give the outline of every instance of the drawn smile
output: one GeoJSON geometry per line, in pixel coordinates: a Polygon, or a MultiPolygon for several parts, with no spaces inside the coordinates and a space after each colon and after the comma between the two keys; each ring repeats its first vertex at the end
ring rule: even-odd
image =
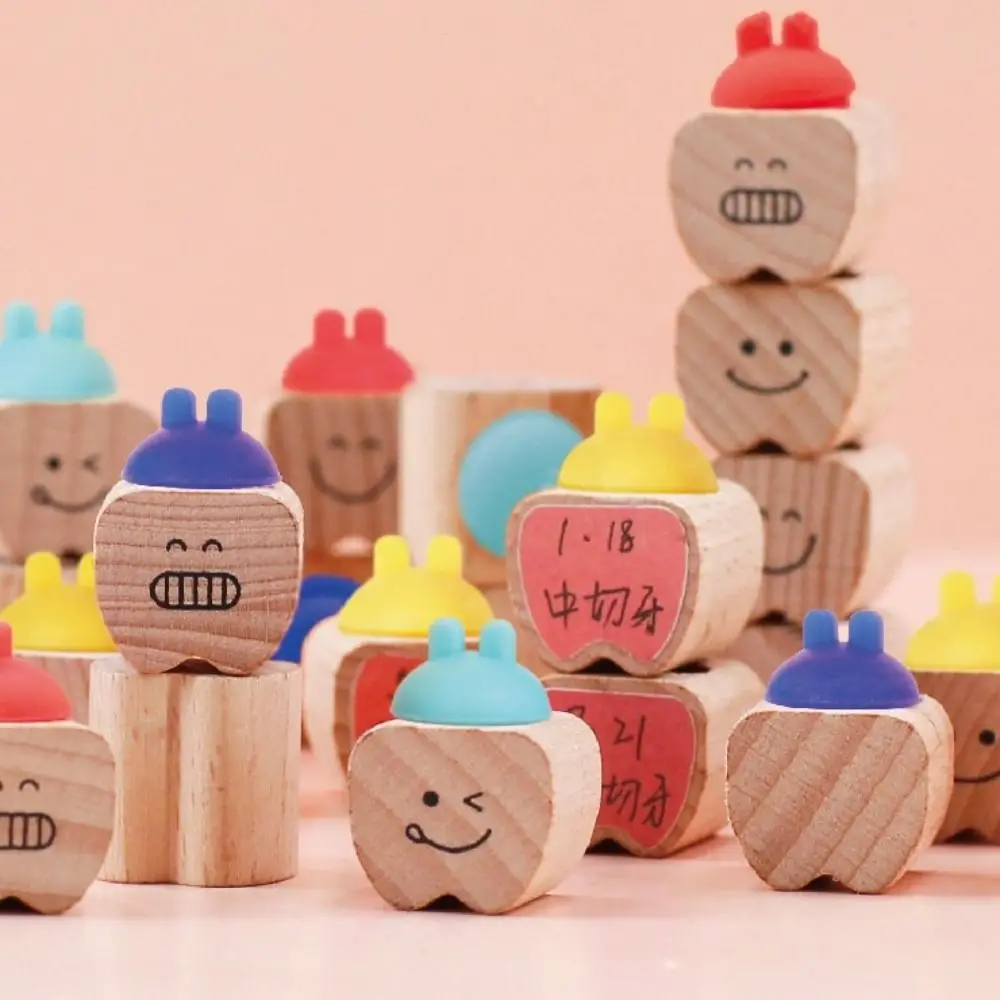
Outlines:
{"type": "Polygon", "coordinates": [[[56,838],[56,827],[52,817],[45,813],[33,812],[0,812],[0,851],[33,851],[44,850],[50,847],[56,838]]]}
{"type": "Polygon", "coordinates": [[[438,851],[454,855],[464,854],[476,849],[486,843],[492,834],[492,829],[487,829],[483,835],[473,842],[465,845],[455,846],[440,844],[427,837],[420,825],[415,823],[407,824],[404,833],[413,844],[429,846],[438,851]]]}
{"type": "Polygon", "coordinates": [[[372,486],[365,490],[357,492],[353,491],[346,491],[330,483],[325,479],[320,464],[316,459],[312,459],[309,464],[310,474],[314,485],[322,494],[339,503],[351,505],[371,503],[380,498],[394,482],[397,474],[397,464],[394,460],[387,465],[382,475],[372,486]]]}
{"type": "Polygon", "coordinates": [[[780,566],[763,566],[763,572],[767,575],[785,575],[793,572],[803,567],[807,562],[813,553],[818,541],[818,536],[814,532],[810,537],[804,551],[800,557],[794,561],[780,566]]]}
{"type": "Polygon", "coordinates": [[[765,386],[759,386],[744,380],[737,375],[734,370],[730,369],[725,372],[727,378],[738,387],[747,391],[764,395],[779,394],[795,390],[805,383],[810,373],[804,370],[793,380],[782,385],[769,387],[765,386]]]}
{"type": "Polygon", "coordinates": [[[957,784],[982,784],[991,782],[1000,777],[1000,769],[977,777],[960,777],[956,776],[953,781],[957,784]]]}
{"type": "Polygon", "coordinates": [[[222,611],[230,610],[238,604],[241,596],[241,585],[236,575],[226,572],[164,571],[156,576],[149,584],[149,593],[153,602],[162,609],[193,611],[199,610],[222,611]]]}
{"type": "Polygon", "coordinates": [[[48,488],[40,484],[31,488],[29,497],[37,505],[50,507],[61,512],[72,514],[84,512],[95,508],[103,502],[108,492],[108,488],[103,488],[89,500],[77,503],[60,501],[54,498],[48,488]]]}

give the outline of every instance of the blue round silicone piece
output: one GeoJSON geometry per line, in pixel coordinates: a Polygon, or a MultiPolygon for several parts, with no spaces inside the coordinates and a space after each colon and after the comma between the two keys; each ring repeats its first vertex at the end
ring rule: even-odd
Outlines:
{"type": "Polygon", "coordinates": [[[72,303],[61,303],[53,310],[50,332],[39,331],[35,309],[25,303],[13,303],[4,310],[3,336],[0,340],[0,399],[21,402],[74,402],[111,397],[117,392],[116,378],[109,364],[102,354],[85,340],[84,315],[81,307],[72,303]]]}
{"type": "Polygon", "coordinates": [[[537,677],[516,661],[516,634],[513,626],[505,620],[492,620],[482,628],[477,651],[467,650],[464,630],[459,620],[444,618],[433,623],[429,632],[429,659],[409,674],[397,688],[390,710],[396,719],[412,722],[474,728],[527,725],[545,721],[551,717],[551,706],[545,689],[537,677]]]}
{"type": "Polygon", "coordinates": [[[458,501],[460,515],[474,541],[493,555],[504,557],[506,550],[505,538],[508,521],[518,502],[530,494],[556,485],[561,465],[570,452],[583,438],[579,430],[562,417],[547,411],[524,410],[510,413],[493,422],[470,443],[461,465],[458,478],[458,501]]]}
{"type": "Polygon", "coordinates": [[[292,620],[281,642],[272,659],[283,662],[300,663],[303,644],[310,631],[322,620],[335,616],[358,587],[358,583],[352,579],[330,575],[312,575],[303,579],[301,583],[298,604],[292,620]]]}
{"type": "Polygon", "coordinates": [[[226,389],[213,390],[207,397],[205,422],[197,419],[195,394],[188,389],[172,387],[162,397],[161,428],[137,446],[128,459],[122,474],[123,480],[136,485],[177,489],[226,490],[272,486],[280,482],[280,474],[272,456],[262,444],[242,430],[242,400],[237,392],[226,389]]]}
{"type": "Polygon", "coordinates": [[[849,618],[847,643],[839,640],[837,620],[831,611],[813,610],[805,616],[803,631],[803,650],[784,663],[772,676],[765,694],[766,701],[780,707],[837,711],[906,709],[917,704],[921,697],[915,679],[902,663],[883,651],[884,627],[881,617],[874,611],[858,611],[849,618]]]}

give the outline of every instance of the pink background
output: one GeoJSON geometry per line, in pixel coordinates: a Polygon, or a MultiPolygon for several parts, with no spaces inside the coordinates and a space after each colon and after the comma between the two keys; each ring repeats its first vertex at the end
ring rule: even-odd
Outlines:
{"type": "MultiPolygon", "coordinates": [[[[755,9],[744,0],[684,3],[667,0],[156,0],[6,0],[0,8],[0,238],[3,300],[26,298],[46,310],[59,298],[76,298],[88,307],[91,337],[117,362],[124,392],[153,405],[169,384],[240,389],[252,410],[262,410],[288,356],[306,340],[312,314],[319,306],[382,306],[398,344],[423,371],[519,370],[529,357],[542,375],[592,377],[642,397],[672,386],[672,316],[680,301],[700,280],[674,236],[665,191],[665,163],[673,131],[705,103],[716,73],[732,56],[734,23],[755,9]]],[[[883,431],[911,449],[921,477],[923,537],[940,543],[991,541],[999,471],[992,432],[1000,423],[995,319],[1000,286],[994,266],[1000,173],[998,46],[999,7],[995,1],[838,0],[812,3],[826,47],[849,63],[863,91],[886,102],[896,116],[905,167],[893,214],[871,264],[908,282],[918,318],[915,352],[893,418],[883,431]]]]}

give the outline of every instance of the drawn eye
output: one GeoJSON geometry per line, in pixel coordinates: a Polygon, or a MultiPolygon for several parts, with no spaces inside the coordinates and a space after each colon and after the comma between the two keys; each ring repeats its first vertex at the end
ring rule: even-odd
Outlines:
{"type": "Polygon", "coordinates": [[[483,812],[485,808],[476,801],[485,794],[482,792],[477,792],[466,797],[461,801],[466,805],[478,812],[483,812]]]}
{"type": "Polygon", "coordinates": [[[381,441],[374,437],[369,436],[364,438],[360,442],[360,449],[367,451],[373,451],[381,449],[381,441]]]}
{"type": "Polygon", "coordinates": [[[440,798],[437,792],[431,790],[424,793],[422,797],[423,804],[428,807],[434,807],[438,805],[440,798]]]}
{"type": "Polygon", "coordinates": [[[993,730],[985,729],[980,732],[978,738],[981,744],[985,746],[992,746],[996,741],[996,735],[993,730]]]}
{"type": "Polygon", "coordinates": [[[788,166],[787,162],[781,158],[773,158],[768,162],[767,166],[769,170],[778,169],[787,170],[788,166]]]}
{"type": "Polygon", "coordinates": [[[337,450],[346,450],[348,447],[347,439],[343,435],[335,434],[329,438],[327,443],[330,448],[337,450]]]}
{"type": "Polygon", "coordinates": [[[733,167],[737,170],[746,169],[753,170],[755,167],[753,162],[750,158],[742,157],[736,160],[733,167]]]}
{"type": "Polygon", "coordinates": [[[62,462],[61,458],[57,455],[51,455],[44,460],[45,467],[51,471],[57,471],[61,468],[62,462]]]}
{"type": "Polygon", "coordinates": [[[25,779],[21,781],[19,786],[19,790],[23,790],[27,787],[30,787],[37,791],[40,790],[40,785],[35,780],[31,779],[25,779]]]}
{"type": "Polygon", "coordinates": [[[783,340],[779,345],[779,351],[782,356],[789,357],[794,351],[794,343],[788,340],[783,340]]]}
{"type": "Polygon", "coordinates": [[[169,552],[174,550],[187,551],[187,545],[182,539],[176,538],[171,538],[166,544],[166,551],[169,552]]]}
{"type": "Polygon", "coordinates": [[[99,472],[99,462],[100,456],[97,454],[87,456],[84,460],[82,464],[85,469],[96,474],[99,472]]]}
{"type": "Polygon", "coordinates": [[[782,521],[788,521],[793,520],[797,522],[802,522],[802,516],[800,512],[794,509],[786,509],[782,515],[782,521]]]}
{"type": "Polygon", "coordinates": [[[204,542],[201,548],[203,552],[207,552],[211,550],[222,552],[223,548],[222,544],[217,539],[211,538],[204,542]]]}
{"type": "Polygon", "coordinates": [[[763,519],[766,520],[768,519],[769,515],[768,509],[765,507],[760,507],[760,513],[763,519]]]}

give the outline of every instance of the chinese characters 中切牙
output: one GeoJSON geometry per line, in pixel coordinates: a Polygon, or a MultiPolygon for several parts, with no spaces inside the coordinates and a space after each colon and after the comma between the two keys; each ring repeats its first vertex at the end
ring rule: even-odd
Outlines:
{"type": "Polygon", "coordinates": [[[569,627],[570,620],[582,610],[580,605],[581,599],[591,620],[612,628],[622,628],[627,624],[632,628],[641,628],[649,635],[655,635],[660,614],[665,609],[657,598],[654,587],[642,584],[642,594],[635,600],[632,586],[607,587],[595,580],[593,586],[581,596],[564,580],[561,587],[554,592],[546,588],[544,594],[549,617],[554,620],[562,620],[565,628],[569,627]],[[634,606],[629,614],[630,604],[634,606]]]}

